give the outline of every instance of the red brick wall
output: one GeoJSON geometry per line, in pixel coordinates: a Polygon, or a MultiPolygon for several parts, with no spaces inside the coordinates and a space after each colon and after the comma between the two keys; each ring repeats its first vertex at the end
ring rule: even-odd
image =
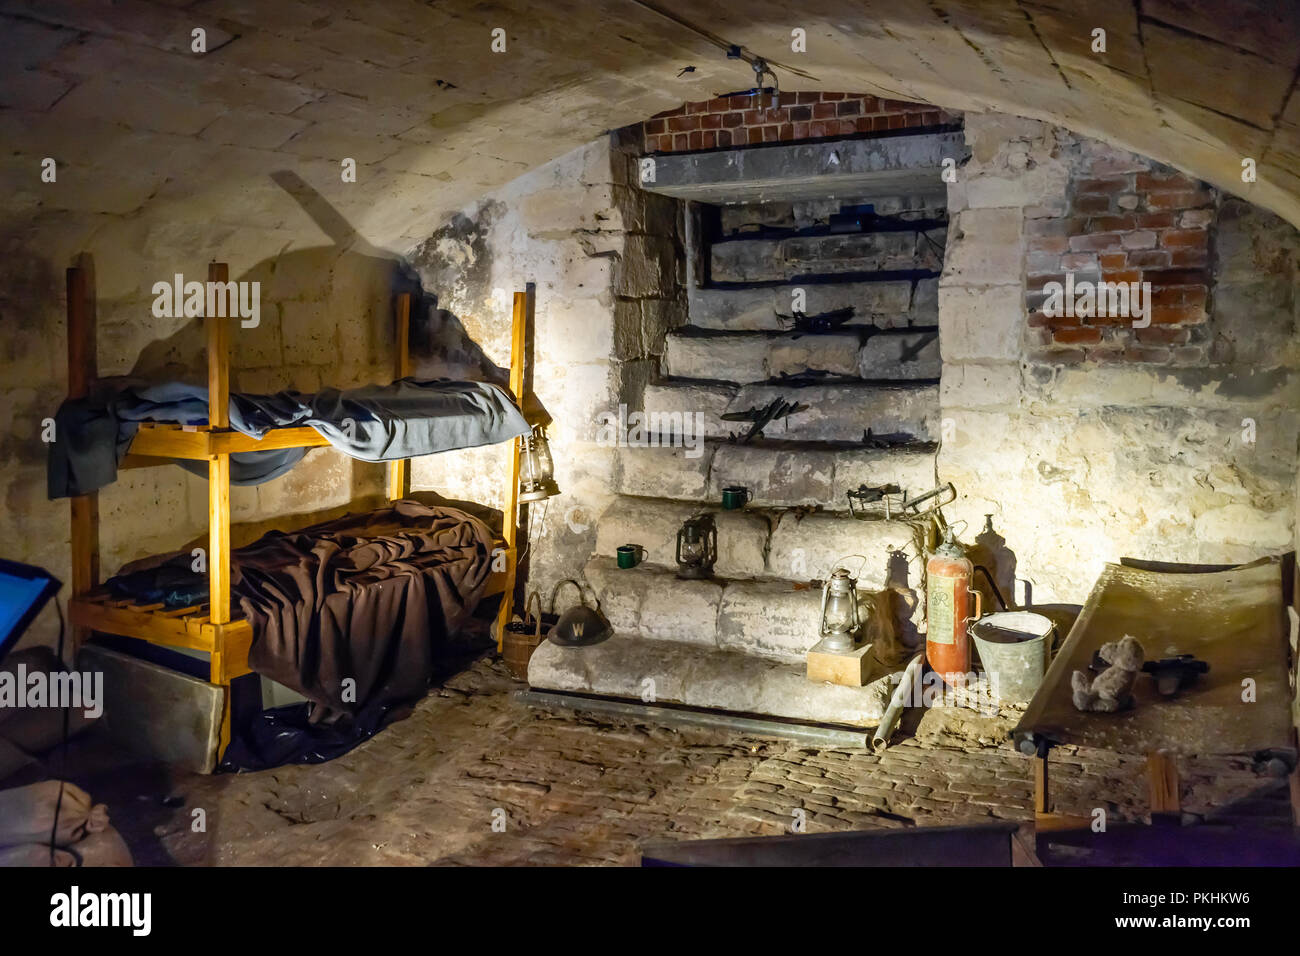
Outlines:
{"type": "Polygon", "coordinates": [[[747,95],[723,97],[688,104],[657,115],[643,124],[645,151],[652,154],[741,146],[752,144],[812,140],[915,127],[927,127],[955,122],[951,115],[931,105],[888,100],[860,94],[814,93],[780,93],[778,108],[769,110],[771,95],[762,96],[763,109],[756,108],[756,97],[747,95]]]}
{"type": "Polygon", "coordinates": [[[1064,215],[1026,220],[1026,260],[1029,318],[1043,359],[1056,362],[1117,361],[1183,365],[1203,363],[1208,345],[1209,269],[1210,233],[1216,216],[1213,188],[1146,158],[1112,149],[1084,156],[1072,173],[1064,215]],[[1075,281],[1151,282],[1150,327],[1134,329],[1132,318],[1047,316],[1042,311],[1045,284],[1065,281],[1065,272],[1073,272],[1075,281]]]}

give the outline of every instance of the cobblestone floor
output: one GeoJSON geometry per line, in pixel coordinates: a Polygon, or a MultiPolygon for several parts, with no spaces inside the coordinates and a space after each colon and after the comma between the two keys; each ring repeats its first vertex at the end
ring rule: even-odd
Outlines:
{"type": "MultiPolygon", "coordinates": [[[[511,696],[518,687],[499,664],[479,660],[422,703],[413,714],[346,756],[323,765],[291,767],[252,774],[129,781],[136,808],[164,808],[134,815],[135,826],[124,830],[139,862],[226,865],[636,864],[644,841],[787,833],[797,810],[803,810],[807,832],[1007,819],[1024,821],[1032,817],[1031,765],[1006,742],[992,747],[962,736],[949,713],[879,755],[858,751],[822,750],[802,745],[530,709],[511,696]],[[206,813],[206,833],[191,832],[196,807],[206,813]],[[505,832],[494,832],[493,819],[504,813],[505,832]]],[[[1056,810],[1085,813],[1101,805],[1116,819],[1140,819],[1146,801],[1143,760],[1063,747],[1051,755],[1056,810]]],[[[1182,761],[1184,807],[1193,812],[1210,812],[1257,789],[1262,781],[1242,760],[1182,761]]]]}

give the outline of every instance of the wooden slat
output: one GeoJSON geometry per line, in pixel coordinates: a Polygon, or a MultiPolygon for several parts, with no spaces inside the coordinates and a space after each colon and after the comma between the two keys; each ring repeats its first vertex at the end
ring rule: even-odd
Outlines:
{"type": "MultiPolygon", "coordinates": [[[[230,621],[230,462],[228,451],[212,449],[216,454],[208,462],[209,537],[208,564],[210,616],[212,623],[220,625],[230,621]]],[[[230,322],[228,317],[210,315],[206,318],[209,401],[209,426],[215,430],[229,428],[229,378],[230,360],[229,334],[230,322]]],[[[212,263],[209,267],[209,282],[227,282],[228,269],[225,263],[212,263]]]]}
{"type": "Polygon", "coordinates": [[[142,611],[133,607],[114,607],[83,599],[73,599],[68,606],[72,624],[101,632],[140,639],[167,646],[184,648],[211,654],[221,645],[225,650],[218,667],[220,674],[226,681],[251,672],[247,658],[253,635],[251,624],[242,618],[220,626],[214,625],[204,614],[183,617],[161,611],[142,611]]]}
{"type": "MultiPolygon", "coordinates": [[[[507,566],[505,588],[497,619],[498,653],[503,649],[505,627],[511,621],[516,567],[514,556],[517,551],[521,437],[512,440],[507,477],[508,485],[503,520],[503,535],[506,546],[511,555],[507,566]]],[[[525,353],[528,313],[528,297],[526,293],[516,291],[513,302],[510,381],[510,390],[518,405],[523,405],[525,353]]]]}
{"type": "MultiPolygon", "coordinates": [[[[88,269],[73,266],[66,271],[68,384],[68,398],[80,398],[88,394],[97,377],[97,336],[95,306],[88,269]]],[[[98,493],[70,498],[71,593],[75,597],[86,593],[98,585],[100,572],[99,521],[98,493]]],[[[71,634],[73,653],[90,635],[85,629],[74,626],[71,634]]],[[[56,435],[54,440],[61,440],[65,436],[56,435]]]]}
{"type": "Polygon", "coordinates": [[[216,432],[209,434],[209,448],[216,454],[271,450],[290,448],[327,446],[329,442],[315,429],[309,426],[271,429],[260,440],[236,431],[216,432]]]}
{"type": "Polygon", "coordinates": [[[173,458],[212,461],[217,455],[303,447],[321,447],[330,443],[313,428],[305,426],[273,429],[259,439],[234,431],[193,431],[174,424],[142,423],[133,440],[128,458],[146,458],[137,467],[164,463],[173,458]]]}
{"type": "MultiPolygon", "coordinates": [[[[220,429],[229,427],[229,337],[230,317],[206,316],[206,330],[209,401],[209,428],[220,429]]],[[[224,263],[213,262],[209,264],[208,281],[224,283],[228,281],[228,266],[224,263]]]]}
{"type": "Polygon", "coordinates": [[[209,481],[209,535],[208,564],[210,619],[217,624],[227,623],[230,619],[230,460],[228,455],[220,455],[209,463],[208,473],[209,481]]]}
{"type": "Polygon", "coordinates": [[[1181,809],[1179,789],[1179,779],[1177,767],[1172,756],[1162,752],[1152,752],[1147,755],[1147,772],[1150,797],[1150,808],[1152,813],[1179,813],[1181,809]]]}
{"type": "MultiPolygon", "coordinates": [[[[396,298],[396,343],[394,373],[395,379],[402,379],[411,374],[410,348],[410,316],[411,294],[403,293],[396,298]]],[[[409,464],[407,459],[399,459],[389,462],[387,477],[387,497],[391,500],[397,500],[407,496],[409,489],[409,464]]]]}

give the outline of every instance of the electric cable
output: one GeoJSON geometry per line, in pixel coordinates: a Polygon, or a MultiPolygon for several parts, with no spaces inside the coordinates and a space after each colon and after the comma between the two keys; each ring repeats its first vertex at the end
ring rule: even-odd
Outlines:
{"type": "MultiPolygon", "coordinates": [[[[60,784],[50,836],[50,865],[55,866],[56,843],[59,819],[66,782],[64,778],[66,774],[67,748],[69,733],[69,720],[70,706],[64,706],[62,716],[62,734],[60,746],[59,769],[60,784]]],[[[66,630],[63,612],[57,595],[53,601],[59,620],[59,635],[57,645],[57,659],[62,665],[66,630]]]]}

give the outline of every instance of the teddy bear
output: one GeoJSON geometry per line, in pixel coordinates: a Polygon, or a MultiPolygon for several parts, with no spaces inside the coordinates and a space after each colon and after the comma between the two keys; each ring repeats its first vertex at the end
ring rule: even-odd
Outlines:
{"type": "Polygon", "coordinates": [[[1072,697],[1074,705],[1079,711],[1112,713],[1127,708],[1132,702],[1131,690],[1144,661],[1144,648],[1136,638],[1127,634],[1119,640],[1103,644],[1097,655],[1109,666],[1093,678],[1088,671],[1075,670],[1071,676],[1072,697]]]}

